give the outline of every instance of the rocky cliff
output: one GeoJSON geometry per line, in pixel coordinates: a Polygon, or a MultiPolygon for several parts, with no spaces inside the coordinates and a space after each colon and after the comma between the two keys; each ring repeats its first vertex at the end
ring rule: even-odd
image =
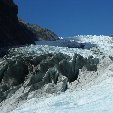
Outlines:
{"type": "MultiPolygon", "coordinates": [[[[33,41],[38,40],[38,37],[40,37],[44,39],[49,39],[50,35],[45,35],[48,33],[43,31],[37,33],[36,31],[35,33],[32,26],[32,29],[27,26],[29,25],[27,25],[21,21],[20,22],[17,15],[18,13],[18,6],[12,1],[14,0],[0,0],[0,48],[3,47],[19,45],[30,44],[34,44],[35,42],[33,41]]],[[[52,32],[50,33],[50,32],[49,30],[49,34],[53,34],[52,33],[52,32]]],[[[55,38],[53,35],[53,39],[55,38]]],[[[56,34],[55,36],[57,37],[56,34]]]]}
{"type": "Polygon", "coordinates": [[[18,21],[18,15],[17,17],[18,12],[18,8],[17,5],[14,4],[13,0],[0,0],[0,47],[9,46],[28,44],[34,43],[34,40],[35,34],[31,33],[33,32],[28,29],[27,28],[24,24],[18,21]]]}
{"type": "Polygon", "coordinates": [[[38,25],[32,24],[26,23],[28,24],[26,24],[29,30],[31,30],[35,35],[36,33],[36,38],[38,38],[38,40],[47,40],[51,41],[58,40],[59,39],[57,35],[53,32],[50,30],[46,28],[43,28],[38,25]]]}

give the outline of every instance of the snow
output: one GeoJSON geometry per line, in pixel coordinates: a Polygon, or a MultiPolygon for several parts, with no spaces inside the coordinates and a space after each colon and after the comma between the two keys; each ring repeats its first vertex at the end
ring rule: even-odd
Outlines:
{"type": "MultiPolygon", "coordinates": [[[[36,98],[34,98],[28,101],[23,105],[18,108],[12,112],[10,113],[60,113],[58,112],[63,113],[112,113],[113,109],[113,81],[113,77],[109,77],[107,78],[98,84],[95,85],[89,88],[81,89],[83,90],[74,91],[70,93],[70,91],[68,91],[58,96],[51,96],[51,97],[46,99],[44,98],[40,100],[36,98]]],[[[113,76],[113,71],[112,74],[113,76]]]]}
{"type": "Polygon", "coordinates": [[[80,35],[78,36],[65,38],[57,41],[39,41],[37,43],[36,41],[37,45],[33,45],[19,48],[19,49],[17,47],[17,50],[15,49],[16,52],[17,51],[19,50],[19,52],[26,55],[30,54],[34,55],[38,55],[48,53],[58,53],[60,52],[66,54],[70,56],[73,56],[75,52],[76,53],[77,53],[85,57],[87,57],[91,55],[95,57],[97,57],[101,59],[104,56],[113,56],[113,38],[108,36],[94,36],[96,35],[92,36],[91,35],[83,36],[80,35]],[[85,45],[84,49],[80,48],[73,48],[77,43],[77,46],[81,44],[80,43],[86,44],[85,45]],[[72,49],[67,47],[71,45],[72,43],[72,49]],[[73,43],[76,43],[74,46],[73,43]]]}
{"type": "Polygon", "coordinates": [[[102,35],[98,36],[94,35],[94,36],[89,35],[83,36],[79,35],[81,36],[78,36],[80,42],[91,42],[92,44],[96,44],[102,46],[100,45],[109,46],[113,46],[112,42],[113,44],[113,38],[108,36],[104,36],[102,35]]]}
{"type": "Polygon", "coordinates": [[[94,52],[87,49],[74,48],[62,47],[57,47],[46,45],[32,45],[30,46],[22,47],[18,48],[14,48],[16,49],[14,50],[16,54],[16,51],[21,54],[25,54],[26,56],[31,54],[32,55],[37,55],[51,53],[57,53],[62,52],[60,53],[66,54],[70,56],[73,56],[75,52],[76,53],[83,55],[81,56],[88,57],[90,55],[96,56],[92,53],[94,52]]]}
{"type": "MultiPolygon", "coordinates": [[[[45,45],[47,46],[58,47],[54,50],[58,50],[60,49],[60,52],[66,53],[68,52],[62,52],[66,50],[66,51],[70,51],[67,53],[71,53],[71,50],[75,52],[77,52],[83,55],[83,56],[87,55],[88,54],[89,56],[88,52],[91,52],[96,50],[97,52],[97,47],[99,51],[105,55],[113,55],[113,37],[101,35],[99,36],[93,35],[95,36],[89,35],[79,35],[77,36],[71,37],[67,37],[60,39],[62,40],[54,41],[41,41],[35,42],[39,45],[45,46],[45,45]],[[75,47],[80,46],[81,43],[85,45],[84,50],[85,52],[83,53],[82,49],[75,48],[75,47]],[[71,49],[67,48],[70,47],[71,47],[71,49]],[[86,50],[91,50],[89,51],[86,50]],[[59,46],[60,48],[58,48],[59,46]],[[86,54],[84,53],[86,52],[86,54]]],[[[91,54],[93,54],[95,56],[92,52],[91,54]]]]}
{"type": "MultiPolygon", "coordinates": [[[[44,41],[42,42],[38,42],[38,45],[32,45],[28,47],[23,47],[19,49],[20,53],[30,54],[39,55],[37,54],[52,53],[59,53],[59,52],[72,56],[76,53],[83,55],[84,57],[88,57],[89,55],[93,55],[94,57],[98,57],[101,59],[101,63],[98,67],[98,72],[89,73],[87,72],[83,72],[84,76],[88,76],[90,79],[86,80],[81,80],[81,84],[76,88],[68,89],[66,92],[59,95],[51,95],[47,98],[48,97],[38,98],[33,98],[27,101],[19,107],[10,113],[113,113],[113,61],[110,60],[108,56],[112,56],[113,54],[113,41],[112,37],[106,36],[93,36],[89,35],[85,36],[80,35],[78,36],[72,37],[68,37],[68,40],[72,40],[70,41],[72,42],[76,40],[79,43],[84,43],[88,44],[88,43],[97,45],[98,46],[89,49],[71,48],[65,47],[61,47],[62,41],[60,43],[52,42],[45,43],[44,41]],[[105,59],[102,59],[103,56],[106,56],[105,59]],[[91,75],[92,73],[92,77],[91,79],[91,75]],[[56,46],[61,46],[59,47],[56,46]]],[[[71,87],[73,87],[74,83],[73,83],[71,87]]]]}
{"type": "Polygon", "coordinates": [[[59,39],[63,39],[63,37],[59,37],[59,39]]]}
{"type": "Polygon", "coordinates": [[[88,43],[95,44],[99,47],[100,51],[106,53],[104,54],[113,55],[113,48],[112,50],[113,46],[113,37],[101,35],[99,36],[93,35],[95,36],[89,35],[84,36],[80,35],[81,36],[76,36],[72,38],[79,40],[76,42],[84,43],[88,43]]]}

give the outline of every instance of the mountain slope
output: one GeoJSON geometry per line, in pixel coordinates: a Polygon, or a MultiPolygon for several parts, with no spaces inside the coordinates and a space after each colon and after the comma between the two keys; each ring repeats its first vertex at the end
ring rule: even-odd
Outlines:
{"type": "Polygon", "coordinates": [[[0,48],[11,46],[23,45],[28,44],[35,44],[35,41],[38,40],[39,40],[39,38],[51,40],[51,39],[53,40],[57,40],[58,38],[58,36],[54,34],[54,33],[50,31],[40,27],[41,31],[39,32],[33,32],[36,31],[35,28],[31,27],[28,27],[28,25],[18,19],[18,6],[12,1],[14,0],[0,0],[0,48]]]}
{"type": "Polygon", "coordinates": [[[28,24],[26,24],[28,28],[28,29],[34,33],[35,35],[36,33],[36,38],[39,40],[47,40],[52,41],[59,40],[58,36],[53,32],[50,30],[46,28],[43,28],[37,25],[33,24],[26,23],[28,24]]]}
{"type": "Polygon", "coordinates": [[[17,15],[18,13],[18,9],[17,5],[14,4],[13,0],[0,0],[0,47],[8,46],[12,46],[13,44],[13,46],[18,45],[29,44],[34,43],[34,40],[35,34],[34,34],[29,30],[28,30],[26,26],[20,22],[19,23],[17,15]]]}

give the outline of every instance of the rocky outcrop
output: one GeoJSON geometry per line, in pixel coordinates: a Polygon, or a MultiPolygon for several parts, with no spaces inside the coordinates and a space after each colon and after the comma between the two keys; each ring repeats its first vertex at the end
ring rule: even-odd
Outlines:
{"type": "Polygon", "coordinates": [[[23,45],[28,44],[35,44],[35,41],[38,40],[39,40],[39,38],[46,40],[54,40],[58,39],[58,36],[56,35],[52,32],[50,30],[39,27],[34,27],[34,25],[28,25],[25,23],[19,20],[17,15],[18,13],[18,6],[12,1],[14,0],[0,0],[0,48],[11,46],[23,45]]]}
{"type": "Polygon", "coordinates": [[[17,5],[14,4],[13,0],[0,0],[0,47],[13,46],[18,45],[29,44],[34,43],[34,40],[35,34],[31,33],[33,32],[31,31],[22,23],[18,21],[18,15],[17,17],[18,12],[18,8],[17,5]]]}
{"type": "Polygon", "coordinates": [[[38,38],[38,40],[47,40],[52,41],[59,40],[58,36],[53,32],[50,30],[46,28],[43,28],[37,25],[33,24],[30,24],[28,23],[26,24],[30,31],[31,30],[35,35],[36,33],[36,38],[38,38]]]}

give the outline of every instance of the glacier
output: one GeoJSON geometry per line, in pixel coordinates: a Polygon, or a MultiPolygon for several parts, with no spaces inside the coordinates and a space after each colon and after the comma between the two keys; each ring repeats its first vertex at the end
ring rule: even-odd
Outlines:
{"type": "Polygon", "coordinates": [[[63,113],[112,113],[113,111],[113,89],[113,77],[109,78],[108,78],[100,83],[89,88],[82,89],[77,91],[69,92],[71,91],[65,92],[65,93],[58,96],[51,96],[50,98],[46,98],[39,100],[38,100],[35,98],[32,99],[28,101],[23,105],[18,108],[12,112],[10,113],[60,113],[58,112],[63,113]]]}
{"type": "MultiPolygon", "coordinates": [[[[113,62],[110,58],[109,56],[113,57],[113,37],[105,36],[102,35],[100,36],[85,35],[87,36],[78,35],[80,36],[69,37],[62,39],[57,42],[46,42],[44,41],[40,42],[40,40],[37,44],[39,45],[33,45],[24,47],[16,48],[15,49],[15,54],[18,52],[25,54],[26,56],[30,54],[36,55],[37,54],[53,53],[57,53],[62,52],[60,53],[66,54],[72,57],[73,57],[74,53],[80,54],[81,55],[85,57],[91,56],[91,55],[95,57],[100,59],[100,63],[98,65],[98,70],[95,72],[88,72],[87,70],[83,69],[80,70],[79,78],[79,82],[75,81],[74,82],[69,84],[69,89],[64,92],[58,95],[54,94],[49,94],[46,98],[46,96],[39,98],[35,97],[27,100],[21,105],[17,106],[17,108],[12,111],[9,112],[12,113],[60,113],[109,113],[113,113],[113,62]],[[82,48],[72,48],[64,47],[69,44],[66,43],[76,42],[75,41],[79,44],[80,43],[86,44],[85,45],[84,49],[82,48]],[[65,39],[66,41],[63,40],[65,39]],[[64,45],[66,42],[65,46],[64,45]]],[[[1,113],[4,113],[4,109],[1,108],[1,105],[0,108],[1,113]]],[[[5,105],[6,109],[7,109],[8,105],[5,105]]]]}

